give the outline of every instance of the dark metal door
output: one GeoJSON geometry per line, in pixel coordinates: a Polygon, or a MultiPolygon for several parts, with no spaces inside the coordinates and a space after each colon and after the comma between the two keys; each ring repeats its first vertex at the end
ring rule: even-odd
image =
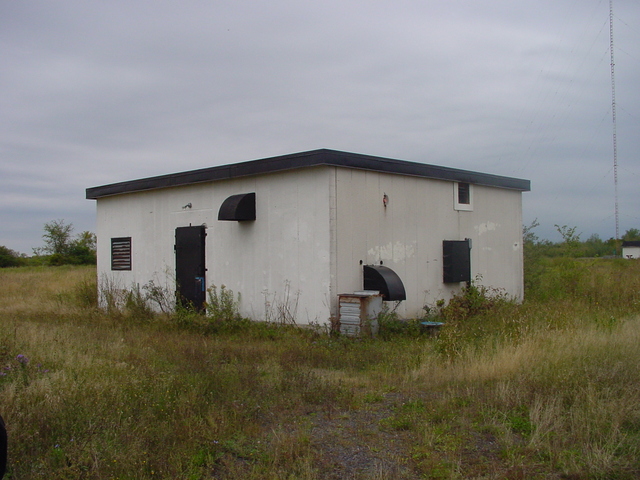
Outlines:
{"type": "Polygon", "coordinates": [[[176,227],[175,238],[176,272],[177,292],[177,300],[182,306],[202,310],[204,306],[206,289],[205,285],[205,242],[206,232],[204,226],[176,227]]]}

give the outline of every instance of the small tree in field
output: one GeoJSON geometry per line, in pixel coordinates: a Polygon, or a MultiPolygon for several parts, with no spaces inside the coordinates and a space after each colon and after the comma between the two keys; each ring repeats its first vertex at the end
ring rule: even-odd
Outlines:
{"type": "Polygon", "coordinates": [[[72,261],[71,263],[92,264],[96,264],[96,236],[93,232],[85,231],[77,235],[75,239],[71,241],[69,249],[69,255],[72,261]]]}
{"type": "Polygon", "coordinates": [[[72,235],[74,227],[72,223],[66,224],[64,220],[54,220],[45,224],[43,237],[45,244],[44,248],[34,249],[34,253],[38,255],[42,253],[49,255],[48,263],[52,265],[73,264],[96,264],[96,237],[94,233],[87,231],[82,232],[73,239],[72,235]]]}
{"type": "Polygon", "coordinates": [[[0,268],[9,267],[13,267],[21,265],[23,262],[23,258],[16,252],[12,250],[5,246],[0,246],[0,268]]]}
{"type": "Polygon", "coordinates": [[[562,247],[566,256],[576,256],[578,252],[580,245],[580,233],[576,233],[577,228],[576,226],[570,227],[566,225],[561,226],[557,224],[553,225],[555,226],[558,232],[563,238],[562,247]]]}
{"type": "Polygon", "coordinates": [[[71,235],[73,231],[73,224],[66,224],[64,220],[54,220],[45,224],[43,238],[45,242],[44,252],[51,255],[67,255],[71,246],[71,235]]]}

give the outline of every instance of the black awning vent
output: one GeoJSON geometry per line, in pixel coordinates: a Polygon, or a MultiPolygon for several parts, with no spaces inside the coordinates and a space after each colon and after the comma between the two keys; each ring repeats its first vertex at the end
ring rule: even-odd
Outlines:
{"type": "Polygon", "coordinates": [[[398,275],[388,267],[380,265],[364,265],[364,290],[375,290],[381,293],[385,301],[395,301],[406,300],[406,295],[403,283],[398,275]]]}
{"type": "Polygon", "coordinates": [[[254,191],[253,193],[249,193],[233,195],[227,198],[221,205],[218,216],[218,220],[229,221],[256,221],[256,196],[254,191]]]}

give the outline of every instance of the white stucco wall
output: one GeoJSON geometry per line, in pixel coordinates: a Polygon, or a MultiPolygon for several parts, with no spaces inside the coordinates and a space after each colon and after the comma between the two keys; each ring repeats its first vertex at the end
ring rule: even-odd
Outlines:
{"type": "Polygon", "coordinates": [[[241,313],[252,318],[276,320],[288,311],[299,323],[326,322],[330,316],[330,192],[329,187],[331,170],[322,166],[294,171],[106,197],[98,200],[97,221],[99,280],[107,278],[126,289],[137,283],[140,287],[150,280],[175,290],[175,227],[207,224],[206,241],[207,287],[224,285],[241,295],[241,313]],[[256,192],[256,222],[217,221],[219,207],[228,196],[250,192],[256,192]],[[132,237],[132,272],[111,271],[110,240],[114,237],[132,237]],[[192,208],[182,208],[191,202],[192,208]]]}
{"type": "Polygon", "coordinates": [[[424,305],[433,305],[437,299],[450,297],[461,285],[442,283],[442,241],[472,238],[471,267],[473,276],[480,275],[482,284],[503,289],[517,299],[523,296],[521,192],[491,187],[472,186],[473,207],[471,211],[454,210],[454,182],[336,167],[320,166],[283,172],[99,198],[97,212],[98,260],[99,279],[126,288],[136,285],[143,286],[151,280],[171,291],[175,291],[175,229],[182,226],[206,224],[206,286],[224,285],[242,296],[241,313],[256,320],[278,320],[289,314],[300,324],[327,322],[336,312],[337,295],[363,289],[362,264],[383,264],[394,270],[403,281],[407,296],[397,312],[404,316],[422,315],[424,305]],[[256,222],[217,221],[219,206],[232,194],[256,192],[256,222]],[[111,271],[110,238],[132,237],[132,272],[111,271]],[[389,200],[386,209],[382,201],[385,193],[389,200]]]}
{"type": "Polygon", "coordinates": [[[459,212],[458,216],[460,223],[460,235],[471,238],[473,242],[472,254],[472,276],[480,275],[480,284],[501,289],[518,300],[522,300],[524,296],[522,236],[522,194],[518,191],[490,187],[474,186],[474,212],[459,212]]]}
{"type": "Polygon", "coordinates": [[[635,259],[640,259],[640,247],[636,247],[633,246],[629,247],[623,247],[622,250],[622,258],[635,259]]]}
{"type": "Polygon", "coordinates": [[[337,217],[335,236],[337,240],[336,255],[336,293],[346,293],[361,289],[363,284],[361,261],[365,264],[385,264],[402,278],[408,299],[400,304],[398,314],[406,316],[422,315],[424,305],[433,305],[437,299],[448,298],[460,288],[460,284],[443,284],[442,279],[442,240],[472,239],[471,261],[472,276],[480,275],[482,284],[501,288],[520,300],[523,294],[522,261],[521,192],[473,185],[473,211],[455,211],[453,182],[343,168],[337,168],[335,192],[337,217]],[[383,203],[385,193],[389,200],[386,209],[383,203]]]}

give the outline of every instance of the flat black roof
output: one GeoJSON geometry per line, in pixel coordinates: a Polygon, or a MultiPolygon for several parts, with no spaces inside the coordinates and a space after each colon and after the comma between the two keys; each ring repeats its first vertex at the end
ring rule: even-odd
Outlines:
{"type": "Polygon", "coordinates": [[[324,149],[310,151],[267,158],[239,163],[121,182],[86,189],[86,199],[96,199],[107,196],[214,181],[322,165],[341,167],[453,181],[525,191],[530,191],[530,180],[500,176],[400,160],[324,149]]]}

